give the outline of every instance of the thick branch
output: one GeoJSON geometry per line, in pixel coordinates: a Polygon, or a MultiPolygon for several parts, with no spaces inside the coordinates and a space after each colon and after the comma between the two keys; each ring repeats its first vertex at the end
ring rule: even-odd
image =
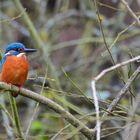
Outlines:
{"type": "MultiPolygon", "coordinates": [[[[93,138],[93,131],[90,129],[80,121],[67,111],[61,106],[55,102],[46,97],[40,95],[32,91],[30,91],[26,89],[22,88],[20,91],[20,93],[21,95],[29,98],[34,100],[38,102],[46,105],[53,110],[58,113],[62,115],[62,117],[63,117],[70,123],[74,126],[76,127],[80,127],[82,129],[79,131],[89,139],[92,140],[93,138]]],[[[0,89],[9,91],[13,91],[18,92],[19,89],[17,87],[13,86],[12,87],[9,85],[3,82],[0,82],[0,89]]]]}

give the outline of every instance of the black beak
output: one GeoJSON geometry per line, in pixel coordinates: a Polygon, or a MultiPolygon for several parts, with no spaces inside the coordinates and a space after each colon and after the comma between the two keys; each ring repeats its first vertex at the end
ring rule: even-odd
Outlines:
{"type": "Polygon", "coordinates": [[[36,52],[37,50],[38,49],[26,48],[25,47],[24,52],[30,53],[31,52],[36,52]]]}

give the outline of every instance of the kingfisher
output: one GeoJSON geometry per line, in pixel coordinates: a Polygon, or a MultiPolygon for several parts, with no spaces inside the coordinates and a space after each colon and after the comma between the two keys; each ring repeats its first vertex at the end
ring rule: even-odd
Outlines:
{"type": "MultiPolygon", "coordinates": [[[[28,60],[26,56],[26,53],[36,52],[38,50],[30,48],[26,48],[22,43],[18,42],[13,42],[13,43],[8,44],[3,57],[2,58],[0,68],[0,81],[5,82],[9,84],[14,85],[18,87],[19,87],[19,89],[23,86],[27,78],[28,73],[29,69],[29,64],[28,60]]],[[[18,93],[12,93],[12,96],[17,97],[18,95],[18,93]]]]}

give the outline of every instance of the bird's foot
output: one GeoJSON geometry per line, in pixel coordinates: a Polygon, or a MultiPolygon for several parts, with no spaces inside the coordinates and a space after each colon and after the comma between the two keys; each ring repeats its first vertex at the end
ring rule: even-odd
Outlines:
{"type": "MultiPolygon", "coordinates": [[[[21,87],[17,86],[19,90],[16,92],[11,92],[11,93],[13,97],[17,97],[20,92],[20,88],[21,87]]],[[[11,85],[11,89],[14,85],[10,84],[11,85]]]]}

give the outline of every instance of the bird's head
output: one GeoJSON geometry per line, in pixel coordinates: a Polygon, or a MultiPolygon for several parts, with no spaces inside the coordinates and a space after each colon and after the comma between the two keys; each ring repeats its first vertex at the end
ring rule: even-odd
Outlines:
{"type": "Polygon", "coordinates": [[[9,44],[6,49],[5,52],[5,53],[1,61],[0,68],[0,72],[5,61],[7,56],[11,56],[14,55],[18,57],[20,57],[24,55],[26,54],[24,53],[28,53],[35,52],[38,50],[30,48],[26,48],[23,44],[18,42],[14,42],[14,43],[9,44]]]}
{"type": "Polygon", "coordinates": [[[36,52],[37,50],[36,49],[26,48],[23,44],[18,42],[14,42],[14,43],[9,44],[6,49],[5,52],[6,57],[8,55],[14,55],[18,56],[18,55],[32,52],[36,52]]]}

